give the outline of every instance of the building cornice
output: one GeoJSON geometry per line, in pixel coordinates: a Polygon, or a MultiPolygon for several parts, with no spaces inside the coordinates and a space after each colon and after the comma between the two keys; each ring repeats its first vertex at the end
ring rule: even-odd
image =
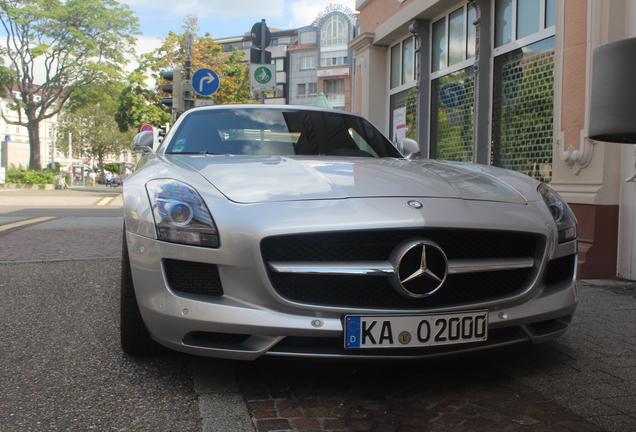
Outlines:
{"type": "Polygon", "coordinates": [[[372,46],[375,39],[375,34],[372,32],[364,32],[349,42],[349,47],[355,52],[359,52],[366,49],[370,46],[372,46]]]}

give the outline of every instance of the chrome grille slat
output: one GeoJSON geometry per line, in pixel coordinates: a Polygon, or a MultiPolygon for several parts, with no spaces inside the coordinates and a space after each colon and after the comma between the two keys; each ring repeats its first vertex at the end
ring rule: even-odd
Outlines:
{"type": "MultiPolygon", "coordinates": [[[[394,269],[389,261],[365,262],[281,262],[276,261],[267,263],[272,271],[279,273],[312,274],[365,276],[390,275],[394,274],[394,269]]],[[[528,258],[493,259],[459,260],[449,260],[448,265],[448,270],[449,274],[454,274],[521,269],[528,268],[532,268],[534,264],[534,259],[530,257],[528,258]]]]}

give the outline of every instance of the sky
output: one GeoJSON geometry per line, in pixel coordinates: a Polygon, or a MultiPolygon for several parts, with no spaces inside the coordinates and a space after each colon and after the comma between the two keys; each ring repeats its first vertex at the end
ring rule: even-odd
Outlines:
{"type": "Polygon", "coordinates": [[[209,33],[215,38],[238,36],[250,31],[253,24],[264,19],[269,28],[288,29],[301,27],[312,24],[316,17],[331,4],[340,4],[355,11],[355,0],[118,0],[122,4],[127,4],[135,13],[139,20],[142,36],[138,37],[137,54],[148,52],[161,45],[160,39],[168,35],[169,31],[181,33],[184,20],[188,14],[197,16],[201,35],[209,33]]]}

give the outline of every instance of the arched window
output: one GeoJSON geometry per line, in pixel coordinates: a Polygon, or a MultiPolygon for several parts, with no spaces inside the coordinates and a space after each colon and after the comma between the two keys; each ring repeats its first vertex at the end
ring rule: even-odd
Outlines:
{"type": "Polygon", "coordinates": [[[348,28],[346,19],[342,14],[336,13],[326,19],[322,27],[321,34],[321,38],[322,46],[326,46],[343,45],[347,43],[347,28],[348,28]]]}

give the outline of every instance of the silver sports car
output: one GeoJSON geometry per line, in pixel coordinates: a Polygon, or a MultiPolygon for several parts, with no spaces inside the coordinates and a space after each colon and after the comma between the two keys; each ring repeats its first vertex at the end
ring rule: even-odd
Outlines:
{"type": "Polygon", "coordinates": [[[143,132],[134,139],[135,148],[144,155],[136,171],[124,184],[125,226],[123,248],[121,299],[121,343],[126,354],[150,354],[162,346],[196,355],[249,360],[265,356],[393,359],[398,358],[428,358],[553,339],[568,330],[578,299],[576,286],[577,228],[575,217],[565,202],[547,185],[518,173],[489,166],[420,159],[412,148],[402,154],[365,118],[339,111],[290,106],[251,105],[203,107],[184,113],[158,147],[154,150],[152,132],[143,132]]]}

